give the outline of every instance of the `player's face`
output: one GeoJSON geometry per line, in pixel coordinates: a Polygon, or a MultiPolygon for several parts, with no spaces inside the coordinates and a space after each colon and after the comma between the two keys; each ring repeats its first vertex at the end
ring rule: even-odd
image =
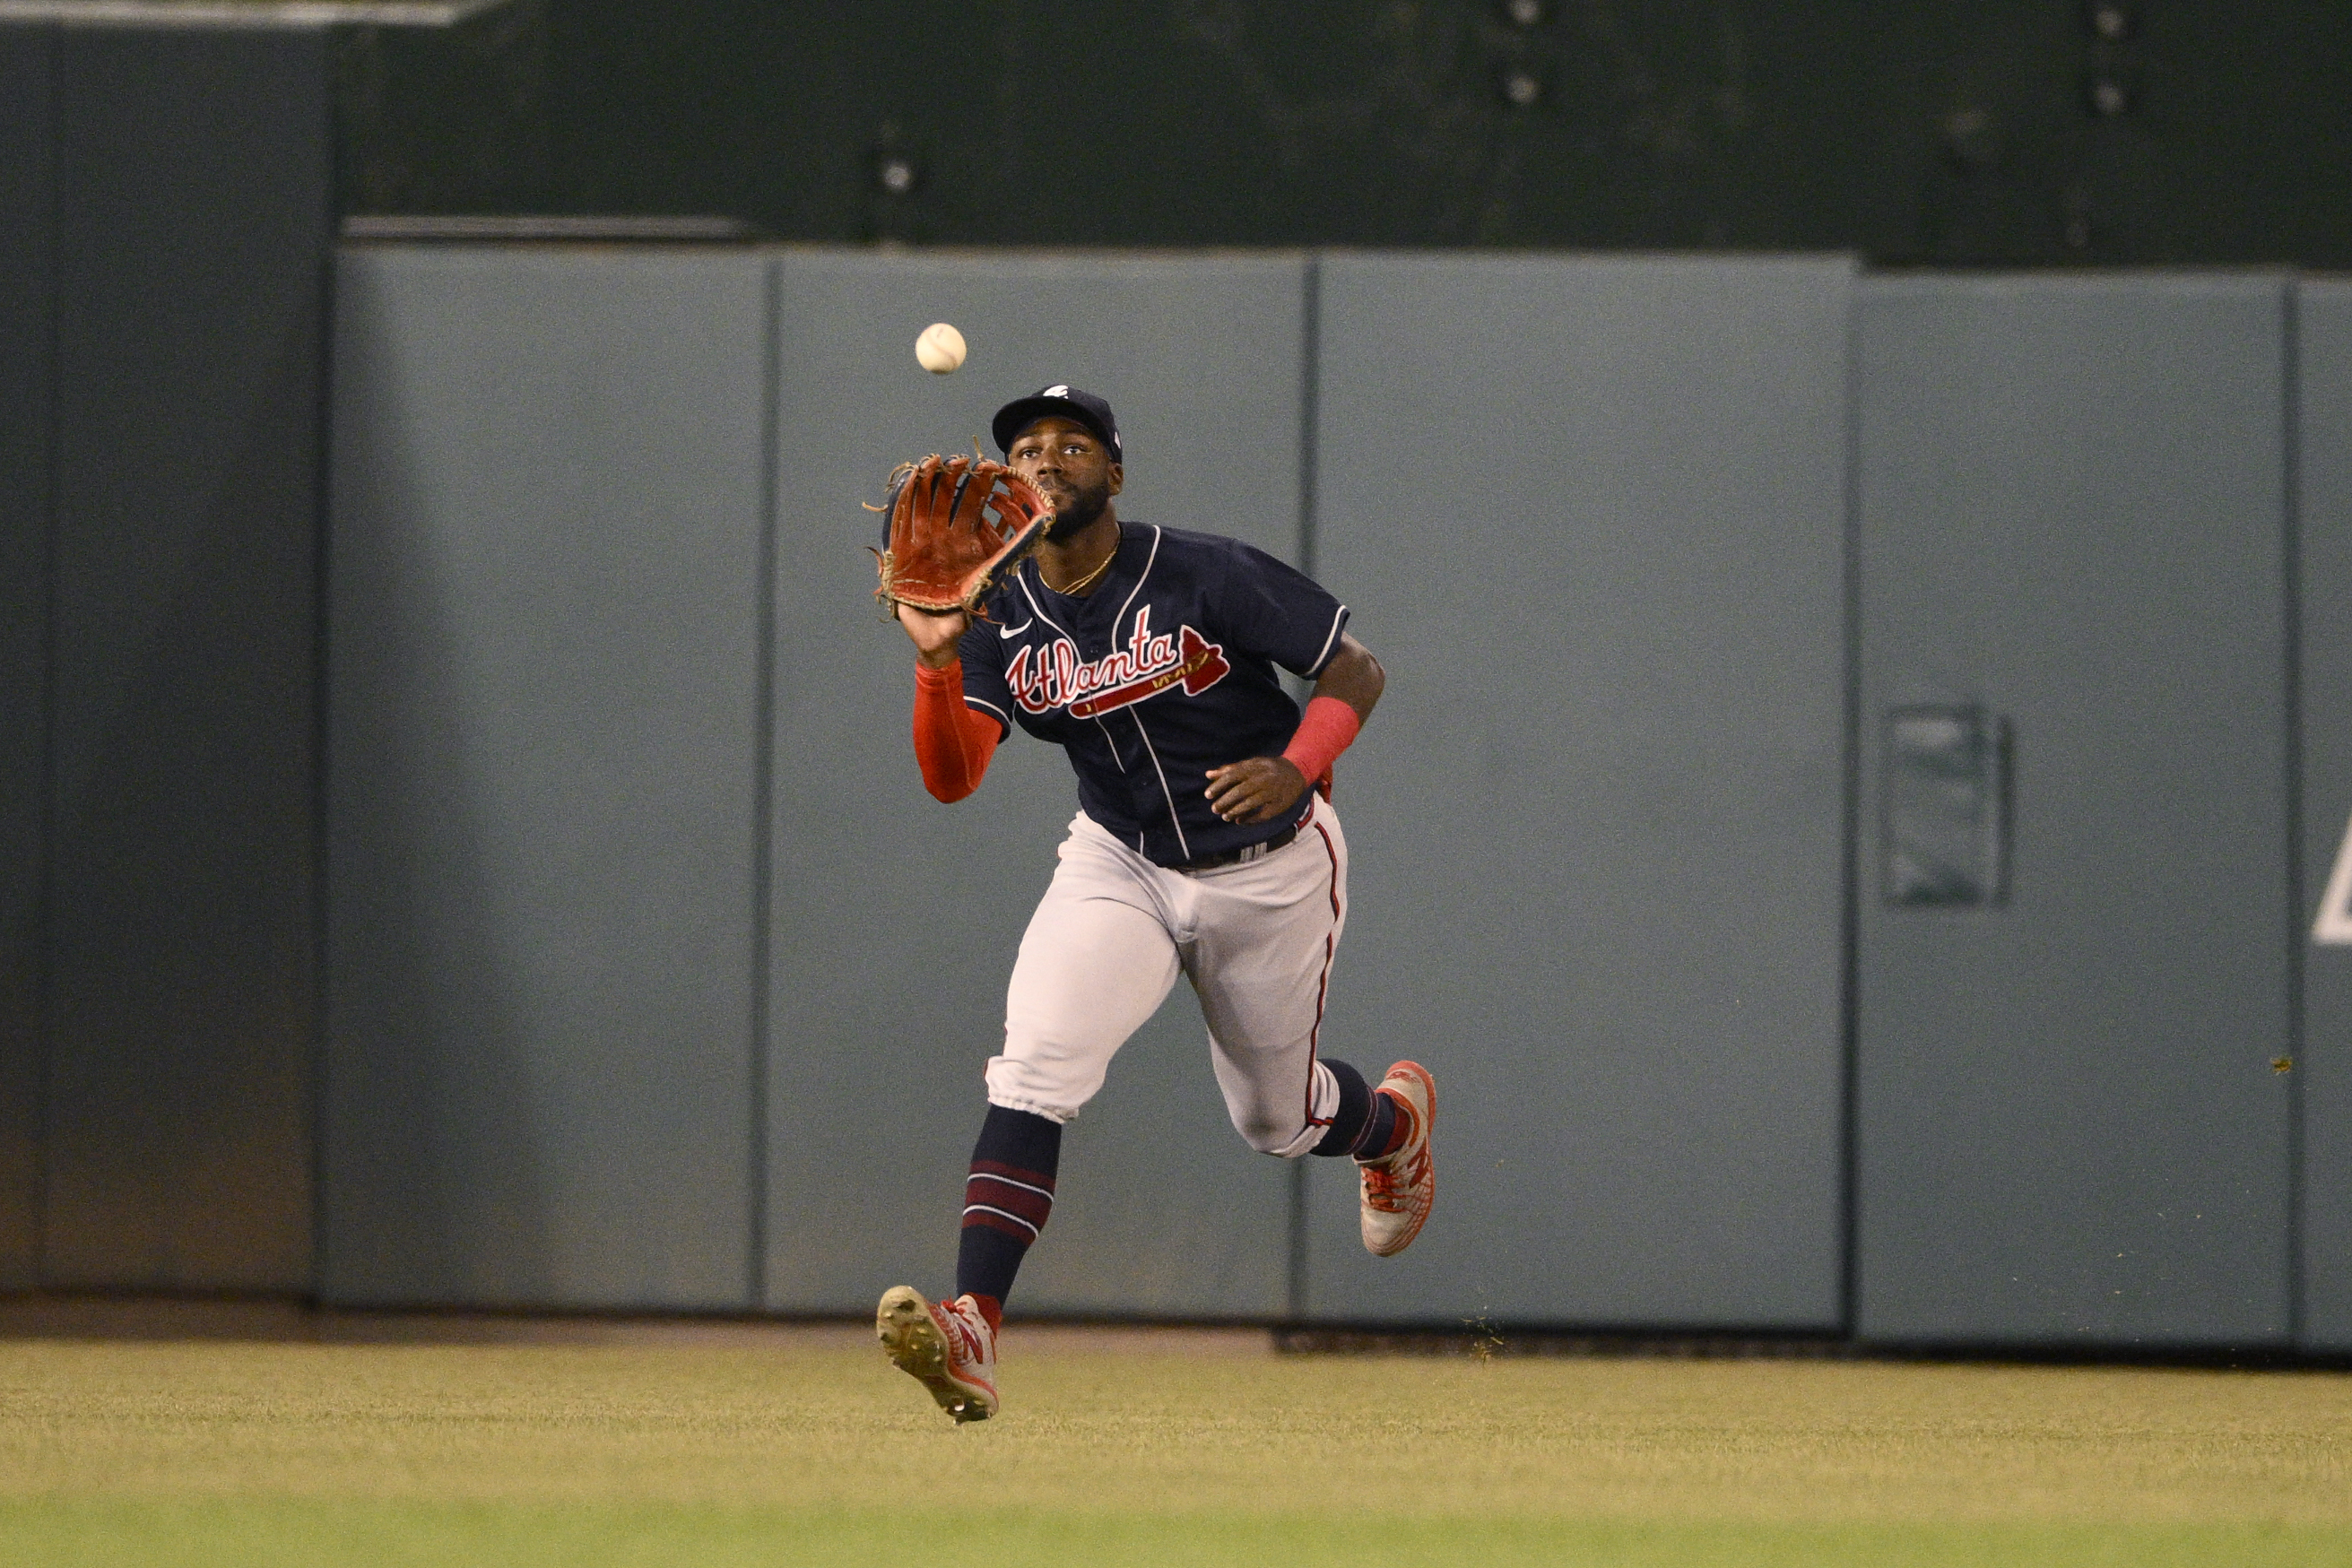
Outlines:
{"type": "Polygon", "coordinates": [[[1055,509],[1055,518],[1046,530],[1046,538],[1058,540],[1069,538],[1095,521],[1122,487],[1123,465],[1112,461],[1105,444],[1084,425],[1060,416],[1048,416],[1033,423],[1015,438],[1008,452],[1008,465],[1038,488],[1055,509]]]}

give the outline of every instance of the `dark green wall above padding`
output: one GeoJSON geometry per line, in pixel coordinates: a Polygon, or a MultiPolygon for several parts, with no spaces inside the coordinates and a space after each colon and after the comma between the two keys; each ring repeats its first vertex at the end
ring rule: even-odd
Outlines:
{"type": "Polygon", "coordinates": [[[449,34],[354,32],[343,43],[345,198],[351,211],[723,213],[796,241],[1037,246],[1426,246],[1854,250],[1883,263],[2252,262],[2352,266],[2352,207],[2339,194],[2352,155],[2352,10],[2240,0],[1934,0],[1905,6],[1810,0],[1335,0],[1251,6],[1235,0],[883,0],[856,7],[787,0],[523,0],[449,34]],[[912,176],[903,194],[884,188],[896,162],[912,176]]]}
{"type": "Polygon", "coordinates": [[[0,342],[9,346],[0,356],[0,1290],[24,1289],[37,1281],[40,1258],[41,1089],[46,1047],[44,1008],[47,673],[50,493],[49,454],[55,386],[47,351],[54,326],[55,32],[44,29],[0,30],[0,342]]]}
{"type": "Polygon", "coordinates": [[[302,1290],[310,1280],[319,538],[328,248],[333,225],[328,40],[318,29],[84,26],[12,22],[0,29],[0,1289],[276,1291],[302,1290]]]}

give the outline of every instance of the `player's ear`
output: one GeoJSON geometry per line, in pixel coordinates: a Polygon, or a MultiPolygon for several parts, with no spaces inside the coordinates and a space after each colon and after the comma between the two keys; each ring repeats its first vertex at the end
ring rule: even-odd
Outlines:
{"type": "Polygon", "coordinates": [[[1108,494],[1114,497],[1123,492],[1123,464],[1114,460],[1108,466],[1108,494]]]}

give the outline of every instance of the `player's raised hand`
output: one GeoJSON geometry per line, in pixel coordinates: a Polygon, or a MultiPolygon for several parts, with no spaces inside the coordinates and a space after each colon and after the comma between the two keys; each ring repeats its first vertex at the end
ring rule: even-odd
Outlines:
{"type": "Polygon", "coordinates": [[[1257,757],[1209,770],[1206,794],[1215,813],[1231,823],[1252,824],[1268,821],[1293,806],[1307,788],[1307,781],[1297,767],[1284,757],[1257,757]]]}
{"type": "Polygon", "coordinates": [[[961,609],[933,613],[902,602],[894,605],[895,615],[917,646],[919,662],[940,670],[957,661],[959,642],[970,624],[970,616],[961,609]]]}

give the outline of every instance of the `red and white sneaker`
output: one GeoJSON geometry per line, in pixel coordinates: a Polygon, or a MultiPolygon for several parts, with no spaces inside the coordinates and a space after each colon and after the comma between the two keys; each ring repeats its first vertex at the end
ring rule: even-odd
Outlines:
{"type": "Polygon", "coordinates": [[[1433,1204],[1434,1176],[1430,1145],[1435,1109],[1434,1080],[1426,1069],[1409,1060],[1393,1063],[1376,1090],[1397,1100],[1397,1116],[1407,1124],[1404,1135],[1391,1154],[1372,1160],[1359,1160],[1360,1234],[1365,1248],[1375,1256],[1394,1256],[1411,1244],[1425,1224],[1433,1204]]]}
{"type": "Polygon", "coordinates": [[[985,1419],[996,1414],[1000,1405],[995,1385],[995,1332],[974,1297],[968,1293],[952,1301],[931,1303],[911,1287],[899,1286],[884,1292],[877,1310],[877,1334],[891,1363],[921,1382],[941,1407],[961,1423],[985,1419]]]}

